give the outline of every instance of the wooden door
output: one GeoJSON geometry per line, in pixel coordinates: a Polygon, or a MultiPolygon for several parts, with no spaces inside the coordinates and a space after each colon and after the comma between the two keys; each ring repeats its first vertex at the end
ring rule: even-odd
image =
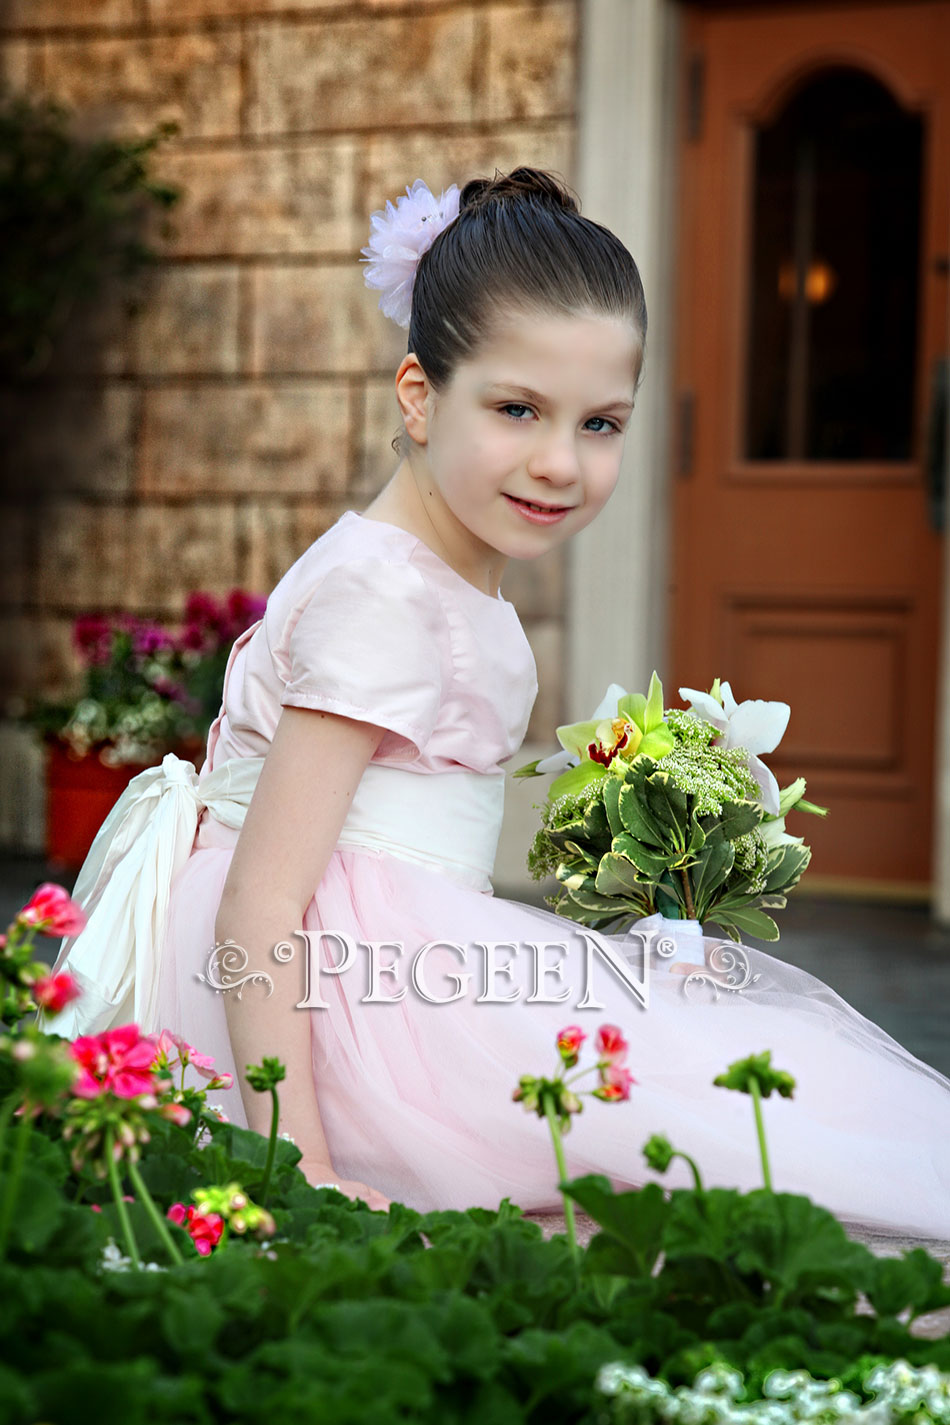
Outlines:
{"type": "Polygon", "coordinates": [[[685,15],[676,344],[672,686],[709,687],[716,676],[730,681],[736,698],[782,699],[793,708],[788,732],[769,762],[782,786],[796,774],[807,776],[809,797],[831,809],[825,821],[795,813],[788,828],[812,844],[811,887],[927,894],[931,878],[941,540],[937,488],[938,393],[946,390],[950,229],[950,3],[688,11],[685,15]]]}

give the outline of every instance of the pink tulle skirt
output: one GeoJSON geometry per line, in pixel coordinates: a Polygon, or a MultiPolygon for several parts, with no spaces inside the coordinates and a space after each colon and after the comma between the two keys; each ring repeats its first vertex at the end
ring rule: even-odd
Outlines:
{"type": "MultiPolygon", "coordinates": [[[[354,941],[399,941],[404,951],[381,954],[397,971],[378,980],[386,1002],[369,1003],[369,955],[363,947],[348,972],[312,976],[325,1007],[296,1010],[311,1017],[312,1067],[323,1125],[335,1168],[343,1178],[360,1180],[417,1210],[497,1207],[505,1196],[527,1211],[555,1210],[560,1204],[548,1125],[511,1099],[521,1074],[554,1075],[556,1034],[573,1022],[589,1033],[578,1067],[594,1062],[595,1031],[604,1023],[619,1025],[631,1047],[626,1062],[636,1081],[628,1100],[609,1103],[586,1097],[564,1140],[568,1176],[604,1173],[618,1189],[657,1179],[670,1187],[690,1185],[688,1170],[679,1158],[661,1180],[645,1166],[641,1149],[658,1132],[697,1161],[707,1185],[748,1189],[763,1185],[750,1097],[713,1086],[712,1079],[736,1059],[770,1049],[774,1066],[790,1072],[798,1083],[792,1100],[773,1095],[762,1103],[775,1190],[806,1194],[850,1225],[950,1239],[950,1081],[921,1062],[812,975],[747,946],[749,984],[740,990],[691,989],[654,957],[647,1008],[601,959],[595,956],[588,992],[603,1007],[578,1007],[585,983],[581,930],[552,912],[467,889],[439,873],[367,848],[337,848],[302,921],[312,936],[311,967],[338,964],[342,945],[319,931],[347,933],[354,941]],[[549,1001],[530,1003],[538,957],[525,946],[568,942],[560,981],[550,973],[541,986],[549,1001]],[[494,958],[512,969],[493,978],[494,995],[519,995],[507,1003],[476,1002],[484,986],[485,941],[514,945],[494,958]],[[471,977],[465,994],[450,1003],[428,1003],[411,983],[412,961],[423,944],[448,941],[426,953],[424,975],[429,994],[449,999],[466,971],[471,977]],[[566,987],[564,1002],[549,1002],[566,987]]],[[[204,814],[190,858],[173,883],[160,981],[160,1021],[236,1076],[222,994],[204,983],[218,907],[238,834],[204,814]]],[[[246,1124],[237,1081],[231,1090],[211,1094],[233,1123],[246,1124]]],[[[304,999],[306,942],[295,935],[296,957],[269,973],[298,975],[304,999]]],[[[576,1084],[581,1092],[597,1086],[593,1071],[576,1084]]],[[[604,937],[630,956],[630,940],[604,937]]],[[[249,984],[243,995],[264,994],[262,986],[249,984]]]]}

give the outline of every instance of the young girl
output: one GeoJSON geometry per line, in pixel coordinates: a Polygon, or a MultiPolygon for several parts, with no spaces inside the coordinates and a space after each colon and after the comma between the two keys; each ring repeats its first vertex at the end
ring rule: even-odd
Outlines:
{"type": "Polygon", "coordinates": [[[711,1082],[734,1059],[766,1049],[798,1082],[792,1102],[774,1097],[765,1108],[774,1182],[780,1190],[806,1193],[851,1223],[950,1237],[950,1085],[813,977],[751,949],[749,987],[699,1002],[663,964],[654,966],[648,1008],[598,959],[583,1007],[583,937],[629,956],[630,939],[587,933],[552,912],[493,897],[490,880],[502,811],[505,764],[520,748],[537,688],[534,660],[515,611],[499,588],[508,559],[535,559],[578,533],[605,508],[616,483],[643,365],[648,316],[636,264],[615,235],[581,215],[571,195],[553,175],[521,167],[434,198],[421,182],[375,218],[368,279],[383,288],[382,309],[410,331],[395,383],[405,444],[395,473],[363,514],[348,509],[278,582],[262,618],[234,643],[201,777],[174,756],[136,780],[106,821],[75,888],[90,922],[60,955],[87,992],[49,1027],[70,1037],[136,1019],[147,1033],[169,1027],[237,1077],[224,1109],[233,1121],[266,1130],[270,1100],[247,1089],[241,1070],[271,1054],[286,1063],[280,1125],[298,1143],[306,1176],[382,1208],[395,1199],[419,1210],[496,1206],[505,1195],[529,1211],[559,1205],[547,1127],[511,1100],[520,1075],[553,1072],[557,1031],[617,1024],[629,1040],[630,1101],[586,1104],[565,1140],[568,1175],[603,1172],[620,1188],[648,1180],[640,1146],[660,1131],[701,1164],[707,1184],[751,1188],[761,1182],[749,1100],[711,1082]]]}

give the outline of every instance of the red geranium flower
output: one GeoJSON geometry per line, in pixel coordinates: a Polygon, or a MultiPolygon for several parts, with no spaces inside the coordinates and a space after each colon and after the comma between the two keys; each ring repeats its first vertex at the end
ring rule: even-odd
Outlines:
{"type": "Polygon", "coordinates": [[[71,1043],[70,1052],[83,1071],[72,1090],[74,1095],[84,1098],[93,1098],[109,1091],[119,1098],[131,1099],[143,1094],[153,1094],[156,1087],[152,1069],[155,1058],[155,1042],[152,1037],[141,1036],[138,1024],[131,1023],[97,1036],[80,1036],[71,1043]]]}
{"type": "Polygon", "coordinates": [[[54,883],[46,882],[39,886],[26,904],[18,913],[16,920],[27,926],[31,926],[40,933],[51,937],[76,935],[86,926],[86,917],[81,907],[72,900],[64,888],[54,883]]]}
{"type": "Polygon", "coordinates": [[[32,995],[37,1004],[50,1015],[56,1015],[68,1004],[80,996],[82,992],[73,976],[66,971],[53,975],[44,975],[37,979],[31,987],[32,995]]]}
{"type": "Polygon", "coordinates": [[[205,1213],[193,1206],[175,1202],[168,1210],[166,1215],[175,1225],[184,1226],[193,1240],[196,1250],[202,1255],[209,1255],[221,1238],[224,1228],[224,1220],[222,1216],[213,1212],[205,1213]]]}

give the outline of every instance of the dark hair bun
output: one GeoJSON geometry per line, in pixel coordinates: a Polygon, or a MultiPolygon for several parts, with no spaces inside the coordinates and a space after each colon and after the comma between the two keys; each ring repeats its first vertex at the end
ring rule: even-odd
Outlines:
{"type": "Polygon", "coordinates": [[[529,200],[544,202],[579,214],[580,208],[577,198],[562,180],[553,173],[529,167],[521,166],[504,175],[496,168],[493,178],[475,178],[466,183],[460,194],[460,214],[478,209],[490,204],[529,200]]]}
{"type": "Polygon", "coordinates": [[[505,174],[495,168],[493,177],[475,177],[460,185],[458,218],[446,224],[419,258],[413,282],[407,352],[414,353],[435,392],[446,390],[460,364],[469,360],[521,315],[593,313],[629,320],[637,335],[639,353],[635,383],[641,380],[647,330],[647,313],[642,284],[634,259],[618,237],[601,225],[581,215],[579,199],[560,174],[523,165],[505,174]]]}

